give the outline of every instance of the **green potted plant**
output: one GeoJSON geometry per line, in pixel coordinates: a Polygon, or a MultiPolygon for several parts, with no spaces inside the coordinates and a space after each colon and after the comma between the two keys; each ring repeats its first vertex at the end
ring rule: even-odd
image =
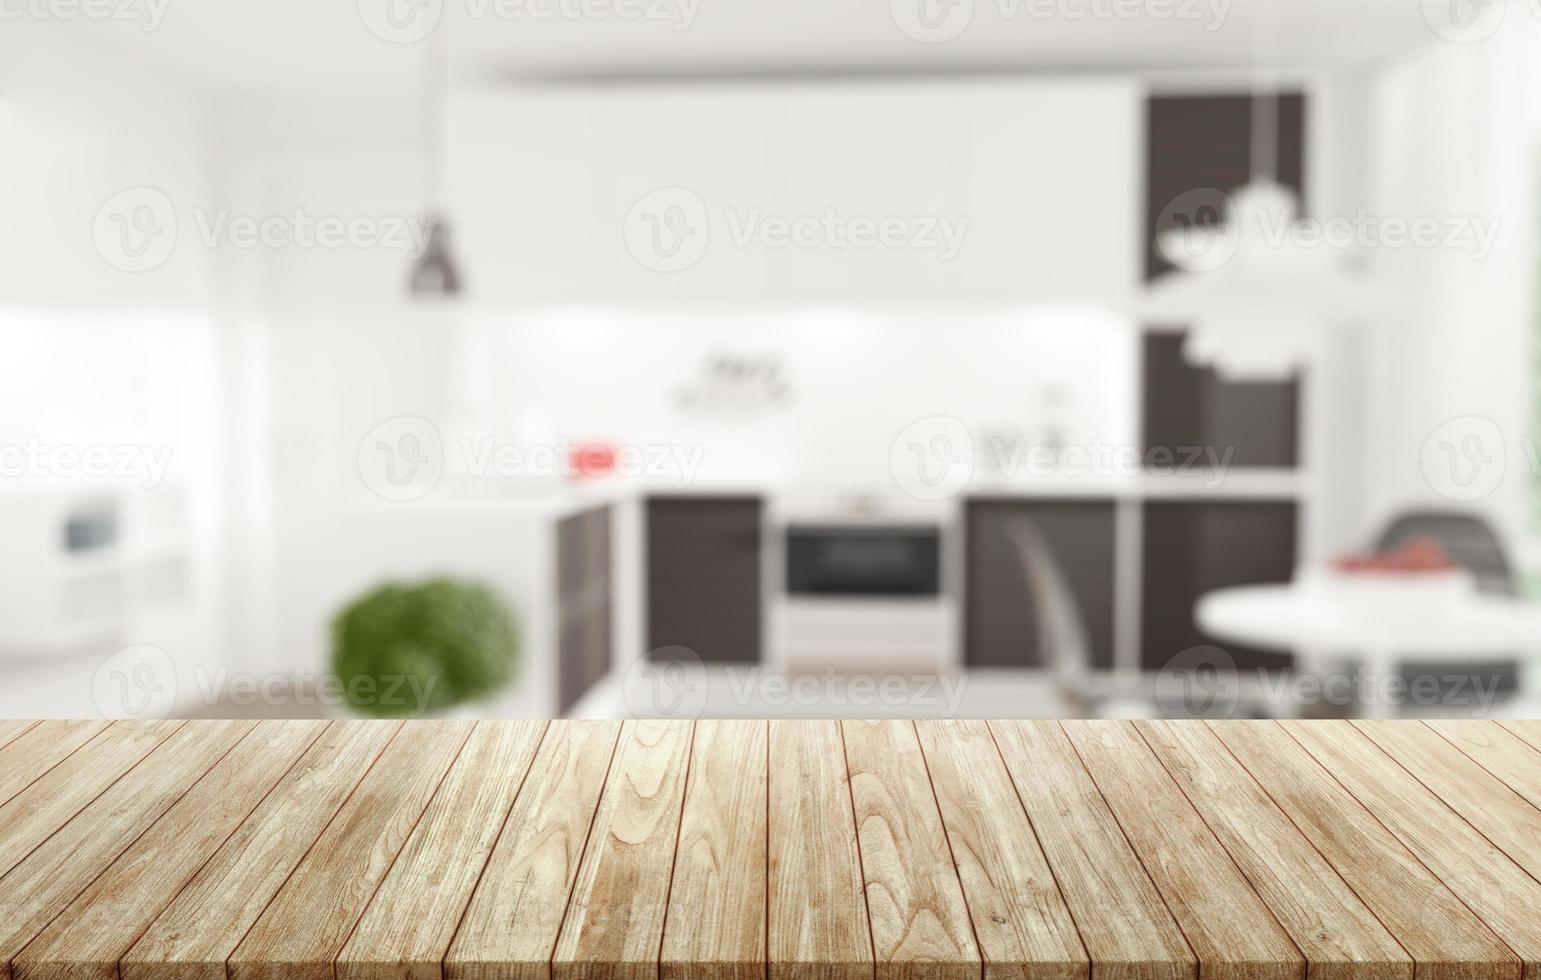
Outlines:
{"type": "Polygon", "coordinates": [[[519,632],[513,616],[496,594],[481,584],[440,577],[417,583],[384,583],[354,600],[339,612],[332,623],[332,664],[344,698],[358,713],[378,717],[410,717],[442,714],[459,705],[483,699],[513,680],[519,655],[519,632]]]}

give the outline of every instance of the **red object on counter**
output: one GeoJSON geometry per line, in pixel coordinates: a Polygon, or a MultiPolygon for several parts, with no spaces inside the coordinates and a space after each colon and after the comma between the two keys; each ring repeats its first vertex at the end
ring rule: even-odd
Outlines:
{"type": "Polygon", "coordinates": [[[1350,573],[1413,573],[1447,571],[1458,566],[1436,538],[1429,536],[1416,536],[1406,540],[1394,551],[1379,553],[1345,555],[1334,560],[1333,567],[1339,571],[1350,573]]]}
{"type": "Polygon", "coordinates": [[[583,443],[573,447],[570,453],[569,463],[571,472],[575,479],[590,479],[612,474],[615,468],[616,456],[615,446],[603,443],[583,443]]]}

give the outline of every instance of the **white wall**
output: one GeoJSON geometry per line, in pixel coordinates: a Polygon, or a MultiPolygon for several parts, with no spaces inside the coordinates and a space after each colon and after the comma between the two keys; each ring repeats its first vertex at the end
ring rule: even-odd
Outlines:
{"type": "Polygon", "coordinates": [[[1498,218],[1501,222],[1493,253],[1481,261],[1467,248],[1379,250],[1371,255],[1371,268],[1408,300],[1408,314],[1384,324],[1372,335],[1365,387],[1368,512],[1373,526],[1406,506],[1471,507],[1487,514],[1516,544],[1535,534],[1531,516],[1535,482],[1524,441],[1533,437],[1537,270],[1533,107],[1540,94],[1533,68],[1534,24],[1513,16],[1498,35],[1477,45],[1431,42],[1397,60],[1378,75],[1371,96],[1370,208],[1379,215],[1498,218]],[[1474,501],[1451,500],[1448,483],[1437,475],[1450,461],[1429,437],[1460,443],[1462,435],[1492,433],[1479,422],[1440,429],[1448,420],[1474,417],[1492,421],[1504,444],[1484,447],[1504,470],[1502,479],[1472,485],[1483,492],[1474,501]]]}

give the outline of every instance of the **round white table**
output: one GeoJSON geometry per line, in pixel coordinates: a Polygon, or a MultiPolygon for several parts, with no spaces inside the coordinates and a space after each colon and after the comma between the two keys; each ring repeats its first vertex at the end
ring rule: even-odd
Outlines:
{"type": "Polygon", "coordinates": [[[1225,588],[1203,595],[1195,607],[1195,622],[1204,633],[1224,642],[1295,653],[1305,676],[1319,675],[1331,657],[1359,659],[1363,666],[1356,688],[1357,699],[1370,717],[1390,717],[1401,703],[1399,662],[1427,658],[1441,663],[1501,661],[1541,653],[1541,604],[1478,593],[1466,573],[1361,573],[1346,575],[1326,571],[1306,573],[1291,584],[1225,588]]]}

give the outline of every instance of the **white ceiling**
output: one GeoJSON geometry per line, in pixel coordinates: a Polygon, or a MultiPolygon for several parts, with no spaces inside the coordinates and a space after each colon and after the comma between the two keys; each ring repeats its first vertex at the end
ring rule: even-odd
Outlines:
{"type": "MultiPolygon", "coordinates": [[[[456,77],[540,79],[825,74],[1237,69],[1260,63],[1290,69],[1329,69],[1371,64],[1417,43],[1434,41],[1419,0],[415,0],[439,10],[456,77]],[[906,35],[898,22],[913,22],[918,3],[973,4],[962,32],[941,43],[927,43],[906,35]],[[509,17],[507,6],[553,11],[563,5],[581,11],[586,3],[602,16],[509,17]],[[613,12],[625,4],[650,13],[648,20],[622,19],[613,12]]],[[[134,58],[211,86],[244,90],[391,89],[417,85],[424,43],[389,43],[367,29],[366,20],[377,21],[387,2],[405,5],[414,0],[200,0],[166,5],[163,22],[151,32],[131,23],[70,25],[134,58]]]]}

